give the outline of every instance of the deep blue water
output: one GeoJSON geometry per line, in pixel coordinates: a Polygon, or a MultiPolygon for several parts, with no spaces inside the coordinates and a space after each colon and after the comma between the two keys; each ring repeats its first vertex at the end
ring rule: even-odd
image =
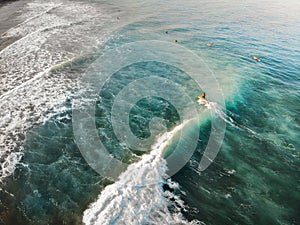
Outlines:
{"type": "MultiPolygon", "coordinates": [[[[190,221],[195,219],[208,224],[263,224],[300,224],[300,163],[299,144],[300,78],[300,39],[298,10],[300,5],[295,1],[289,1],[285,3],[266,1],[253,2],[169,1],[143,3],[136,11],[136,15],[129,16],[137,19],[116,32],[104,46],[96,46],[101,49],[119,46],[125,43],[142,40],[158,40],[177,43],[199,55],[209,67],[215,76],[224,94],[226,109],[222,109],[233,122],[227,124],[225,135],[220,152],[209,168],[201,173],[197,168],[208,140],[211,129],[210,119],[202,122],[197,148],[191,159],[172,179],[180,185],[180,190],[175,191],[187,205],[187,210],[182,212],[185,218],[190,221]],[[261,58],[260,63],[254,60],[253,55],[261,58]],[[213,47],[208,47],[206,43],[212,43],[213,47]],[[141,19],[139,15],[148,15],[141,19]]],[[[81,224],[83,211],[93,202],[104,187],[112,182],[93,171],[82,157],[74,139],[72,127],[72,96],[70,101],[64,104],[69,110],[50,119],[44,124],[33,128],[27,135],[24,156],[13,177],[8,178],[5,189],[15,196],[1,193],[1,216],[6,224],[81,224]]],[[[96,109],[96,125],[101,139],[114,157],[129,163],[138,160],[137,155],[143,155],[140,151],[130,149],[119,142],[112,129],[110,118],[110,113],[115,97],[130,82],[143,77],[157,76],[169,79],[187,88],[186,92],[196,103],[196,98],[202,91],[213,92],[214,84],[206,88],[212,90],[201,90],[195,85],[184,71],[159,62],[142,62],[123,68],[114,74],[99,93],[100,97],[96,109]]],[[[142,100],[133,107],[130,116],[130,126],[137,137],[144,138],[150,136],[149,121],[154,117],[161,117],[167,121],[166,125],[170,130],[179,121],[180,116],[169,102],[154,96],[142,100]]],[[[87,65],[83,62],[64,69],[73,73],[82,73],[87,65]]]]}

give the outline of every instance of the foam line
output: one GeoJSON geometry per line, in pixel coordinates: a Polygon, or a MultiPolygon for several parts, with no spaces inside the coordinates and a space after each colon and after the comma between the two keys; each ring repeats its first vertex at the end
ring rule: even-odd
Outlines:
{"type": "MultiPolygon", "coordinates": [[[[63,64],[70,62],[71,62],[77,57],[74,57],[64,62],[58,64],[46,69],[38,74],[32,78],[26,81],[14,88],[6,92],[2,95],[0,97],[0,101],[2,101],[7,97],[9,97],[10,94],[19,89],[40,78],[46,74],[51,71],[51,69],[55,67],[60,66],[63,64]]],[[[2,104],[0,102],[0,107],[3,103],[4,104],[6,103],[2,102],[2,104]]]]}
{"type": "Polygon", "coordinates": [[[61,3],[56,5],[52,7],[51,7],[45,11],[44,11],[41,13],[35,16],[31,17],[27,19],[21,23],[11,28],[5,32],[1,35],[1,39],[3,37],[7,37],[5,35],[10,32],[10,31],[15,29],[23,25],[24,24],[28,23],[28,22],[41,16],[47,13],[56,8],[57,8],[63,4],[64,3],[61,3]]]}
{"type": "Polygon", "coordinates": [[[11,44],[7,46],[3,49],[0,51],[0,55],[4,52],[11,48],[12,47],[20,42],[24,41],[24,40],[33,35],[40,32],[47,31],[54,29],[62,28],[64,27],[71,26],[77,23],[68,23],[70,24],[58,25],[50,27],[42,28],[44,29],[37,30],[28,34],[21,38],[11,44]]]}

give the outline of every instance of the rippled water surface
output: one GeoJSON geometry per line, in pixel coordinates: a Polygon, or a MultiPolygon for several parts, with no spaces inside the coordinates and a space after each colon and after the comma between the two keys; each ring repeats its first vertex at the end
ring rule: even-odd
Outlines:
{"type": "MultiPolygon", "coordinates": [[[[300,4],[293,0],[285,2],[273,1],[166,1],[86,2],[57,0],[50,3],[39,1],[29,2],[20,14],[22,23],[4,33],[1,38],[12,38],[18,40],[0,51],[0,57],[0,101],[0,145],[1,149],[0,224],[177,224],[270,224],[293,225],[300,224],[300,156],[299,152],[300,48],[299,18],[300,4]],[[137,62],[121,68],[104,81],[95,104],[95,123],[98,135],[112,157],[130,165],[117,181],[113,181],[94,171],[82,156],[74,137],[72,118],[72,102],[86,91],[79,81],[88,75],[88,68],[94,62],[106,69],[117,62],[106,63],[96,60],[107,50],[119,47],[127,43],[152,40],[163,41],[184,47],[202,59],[216,79],[199,72],[200,88],[184,69],[156,61],[137,62]],[[137,102],[133,102],[129,117],[129,126],[134,135],[141,139],[151,137],[152,118],[162,118],[165,129],[161,139],[154,139],[148,148],[132,149],[119,139],[112,125],[112,110],[118,94],[136,80],[150,77],[166,79],[183,88],[185,94],[192,99],[191,105],[197,109],[199,120],[185,130],[179,125],[183,116],[171,102],[156,96],[148,96],[137,102]],[[225,105],[217,113],[226,125],[225,135],[219,153],[211,165],[204,171],[199,170],[199,164],[208,143],[213,126],[211,110],[197,104],[197,95],[205,90],[208,100],[214,99],[217,87],[222,90],[225,105]],[[177,142],[175,137],[178,129],[185,131],[185,147],[194,141],[187,138],[195,132],[195,127],[200,130],[193,155],[179,172],[169,178],[166,163],[161,157],[171,155],[177,142]],[[260,57],[260,61],[253,60],[253,56],[260,57]]],[[[190,105],[178,97],[174,99],[180,107],[190,105]]],[[[177,96],[177,91],[162,84],[171,96],[177,96]]],[[[143,58],[148,48],[135,53],[135,58],[143,58]]],[[[139,95],[146,85],[130,89],[139,95]]],[[[170,50],[168,57],[180,57],[170,50]]],[[[187,149],[182,148],[182,156],[187,149]]],[[[162,54],[158,51],[152,54],[162,54]]],[[[183,62],[190,60],[182,58],[183,62]]]]}

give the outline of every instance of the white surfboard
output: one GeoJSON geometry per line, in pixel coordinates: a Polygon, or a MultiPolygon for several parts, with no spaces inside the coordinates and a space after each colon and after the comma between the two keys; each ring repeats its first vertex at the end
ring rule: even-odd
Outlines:
{"type": "Polygon", "coordinates": [[[211,108],[209,102],[206,100],[205,100],[200,99],[196,101],[199,103],[197,104],[202,105],[209,109],[211,108]]]}

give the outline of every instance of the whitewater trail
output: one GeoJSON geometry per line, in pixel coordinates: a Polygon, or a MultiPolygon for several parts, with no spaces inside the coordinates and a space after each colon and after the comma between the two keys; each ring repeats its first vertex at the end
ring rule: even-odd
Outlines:
{"type": "Polygon", "coordinates": [[[156,143],[151,148],[151,152],[142,156],[140,161],[128,166],[127,170],[120,175],[118,181],[106,187],[99,196],[96,202],[92,203],[85,211],[83,217],[83,222],[88,225],[111,225],[116,224],[120,225],[125,224],[137,225],[144,224],[200,224],[194,221],[190,222],[186,221],[179,210],[184,209],[184,203],[178,196],[168,191],[163,191],[162,185],[166,182],[167,176],[167,167],[166,162],[163,158],[162,155],[167,146],[171,144],[173,137],[186,125],[187,121],[174,128],[171,132],[167,132],[157,139],[156,143]],[[173,210],[170,210],[170,206],[173,206],[173,210]],[[173,198],[173,202],[169,199],[173,198]]]}

